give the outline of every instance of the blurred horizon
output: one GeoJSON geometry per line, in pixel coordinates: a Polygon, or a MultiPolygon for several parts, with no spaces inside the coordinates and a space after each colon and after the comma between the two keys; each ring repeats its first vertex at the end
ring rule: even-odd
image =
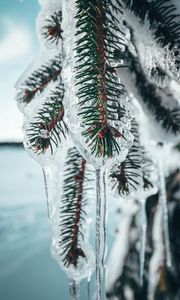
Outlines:
{"type": "Polygon", "coordinates": [[[39,5],[37,0],[0,0],[0,79],[1,100],[0,121],[0,142],[22,141],[22,125],[23,119],[21,114],[18,109],[15,99],[15,89],[14,87],[18,79],[35,57],[38,51],[39,45],[36,33],[36,20],[39,10],[39,5]]]}

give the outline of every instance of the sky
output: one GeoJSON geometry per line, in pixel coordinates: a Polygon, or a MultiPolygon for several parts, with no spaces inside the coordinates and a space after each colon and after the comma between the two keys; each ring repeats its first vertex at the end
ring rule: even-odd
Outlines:
{"type": "Polygon", "coordinates": [[[17,141],[22,140],[22,129],[21,129],[23,120],[21,114],[18,110],[15,99],[15,83],[23,72],[33,60],[38,52],[39,45],[36,33],[35,24],[39,9],[38,0],[0,0],[0,141],[10,141],[15,140],[17,141]]]}

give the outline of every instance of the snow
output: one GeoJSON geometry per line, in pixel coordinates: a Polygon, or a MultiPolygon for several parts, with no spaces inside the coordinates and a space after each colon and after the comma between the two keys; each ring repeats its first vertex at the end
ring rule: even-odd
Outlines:
{"type": "Polygon", "coordinates": [[[114,283],[119,276],[120,276],[123,269],[124,263],[125,258],[128,251],[129,239],[128,240],[130,226],[132,218],[132,215],[136,213],[137,211],[137,204],[130,199],[130,200],[120,198],[118,202],[119,202],[119,207],[121,210],[120,220],[118,228],[118,232],[116,238],[109,255],[107,265],[106,289],[109,292],[112,288],[114,283]],[[118,260],[117,257],[117,253],[118,255],[118,260]]]}

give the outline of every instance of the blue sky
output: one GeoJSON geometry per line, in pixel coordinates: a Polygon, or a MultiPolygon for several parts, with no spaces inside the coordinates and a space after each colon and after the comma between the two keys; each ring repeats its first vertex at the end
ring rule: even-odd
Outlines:
{"type": "Polygon", "coordinates": [[[22,132],[21,128],[22,122],[22,117],[17,107],[14,97],[14,85],[18,78],[31,62],[38,51],[39,46],[35,29],[35,23],[37,15],[39,11],[39,5],[37,0],[0,0],[0,140],[11,140],[13,139],[18,140],[22,138],[22,132]]]}

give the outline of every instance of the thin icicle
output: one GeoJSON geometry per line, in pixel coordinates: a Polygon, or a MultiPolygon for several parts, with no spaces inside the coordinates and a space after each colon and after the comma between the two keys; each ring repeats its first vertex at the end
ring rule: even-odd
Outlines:
{"type": "Polygon", "coordinates": [[[146,206],[146,201],[145,199],[141,199],[140,202],[140,213],[141,229],[141,233],[140,250],[140,285],[143,286],[144,271],[145,257],[146,244],[147,228],[147,223],[146,206]]]}
{"type": "Polygon", "coordinates": [[[105,226],[106,220],[106,201],[105,180],[105,170],[103,167],[103,170],[97,169],[96,172],[96,300],[105,300],[106,298],[105,281],[105,259],[106,239],[106,224],[105,226]],[[101,177],[102,174],[102,179],[101,177]]]}
{"type": "Polygon", "coordinates": [[[168,215],[167,198],[166,187],[165,178],[163,170],[162,162],[160,160],[159,163],[159,199],[162,206],[163,214],[163,231],[164,235],[165,253],[166,265],[169,267],[171,267],[172,263],[170,245],[169,232],[168,219],[168,215]]]}
{"type": "Polygon", "coordinates": [[[91,286],[91,274],[92,276],[91,272],[87,280],[87,300],[90,300],[91,296],[91,288],[90,290],[91,286]]]}
{"type": "Polygon", "coordinates": [[[48,190],[47,177],[45,168],[41,169],[43,170],[44,183],[45,187],[46,198],[47,206],[47,211],[49,219],[50,219],[50,206],[49,199],[48,190]]]}
{"type": "Polygon", "coordinates": [[[69,289],[71,300],[79,300],[80,298],[80,283],[74,280],[70,280],[69,283],[69,289]]]}

